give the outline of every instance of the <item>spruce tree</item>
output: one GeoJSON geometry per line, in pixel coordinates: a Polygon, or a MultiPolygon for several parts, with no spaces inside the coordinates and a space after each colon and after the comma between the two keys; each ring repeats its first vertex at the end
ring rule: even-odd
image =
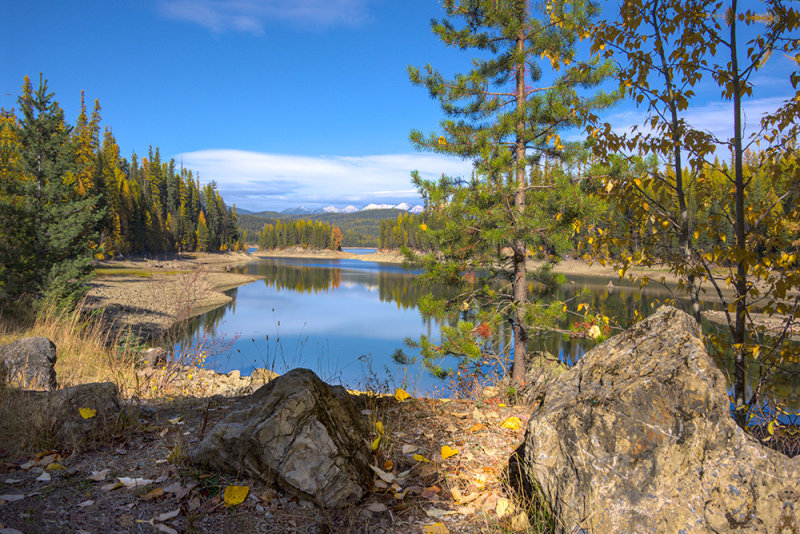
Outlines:
{"type": "Polygon", "coordinates": [[[87,290],[86,283],[90,275],[93,248],[96,244],[96,227],[103,214],[95,209],[96,196],[86,195],[77,181],[77,171],[69,127],[65,122],[61,108],[48,91],[46,82],[40,77],[39,86],[35,91],[27,76],[19,102],[21,117],[14,129],[19,141],[19,157],[13,179],[6,185],[16,200],[19,218],[11,233],[12,242],[26,248],[26,252],[18,254],[10,265],[24,272],[19,285],[7,288],[6,295],[12,299],[26,293],[35,297],[45,297],[60,304],[71,305],[87,290]]]}
{"type": "MultiPolygon", "coordinates": [[[[556,173],[565,148],[559,133],[580,125],[592,109],[610,104],[615,97],[601,92],[586,96],[586,92],[610,74],[610,66],[594,60],[579,62],[576,48],[597,8],[584,0],[553,0],[545,3],[540,18],[534,17],[530,0],[445,0],[446,19],[432,22],[433,33],[446,45],[476,51],[472,70],[449,79],[429,65],[423,68],[408,67],[412,84],[426,87],[432,97],[438,100],[446,117],[441,123],[442,131],[428,136],[413,130],[410,138],[417,148],[473,160],[476,172],[470,180],[444,177],[439,182],[425,181],[414,173],[414,182],[426,202],[429,233],[440,250],[427,258],[425,278],[460,286],[458,297],[445,301],[425,300],[429,313],[460,312],[462,319],[471,318],[487,323],[481,332],[508,319],[512,323],[514,346],[512,379],[519,384],[523,380],[528,339],[532,325],[552,320],[554,308],[535,306],[529,302],[526,261],[532,246],[554,251],[588,208],[576,187],[565,173],[556,173]],[[544,70],[549,71],[551,79],[543,85],[544,70]]],[[[465,339],[478,330],[466,321],[457,329],[446,329],[442,346],[433,346],[424,338],[420,343],[425,361],[436,374],[445,374],[432,360],[447,353],[477,357],[481,351],[465,339]]],[[[409,243],[405,230],[394,238],[401,244],[409,243]]]]}

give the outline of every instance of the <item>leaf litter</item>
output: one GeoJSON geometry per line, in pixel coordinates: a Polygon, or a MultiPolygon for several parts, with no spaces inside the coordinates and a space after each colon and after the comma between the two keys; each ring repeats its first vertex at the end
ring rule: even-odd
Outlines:
{"type": "Polygon", "coordinates": [[[361,504],[339,512],[323,511],[262,482],[220,473],[201,472],[186,463],[185,452],[201,439],[201,425],[207,430],[241,399],[233,397],[173,400],[154,407],[138,429],[109,445],[85,452],[48,451],[26,458],[0,460],[0,469],[17,491],[0,496],[0,523],[10,528],[34,524],[41,530],[130,531],[143,524],[155,532],[295,531],[412,532],[479,533],[510,519],[514,509],[503,489],[501,474],[510,455],[521,442],[530,409],[517,406],[503,407],[491,399],[442,401],[400,395],[357,397],[357,406],[374,431],[364,445],[373,457],[374,482],[361,504]],[[52,480],[44,485],[34,477],[49,472],[52,480]],[[230,487],[249,488],[232,500],[230,487]],[[84,491],[74,491],[76,478],[84,481],[84,491]],[[18,521],[9,520],[29,509],[30,516],[18,521]],[[371,442],[381,435],[379,447],[371,451],[371,442]]]}

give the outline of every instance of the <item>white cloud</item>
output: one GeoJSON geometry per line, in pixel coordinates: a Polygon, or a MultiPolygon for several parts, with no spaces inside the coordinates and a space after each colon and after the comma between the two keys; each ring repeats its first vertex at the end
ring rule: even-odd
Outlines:
{"type": "MultiPolygon", "coordinates": [[[[733,136],[733,103],[726,101],[721,102],[717,101],[691,107],[680,114],[693,128],[710,133],[722,142],[733,136]]],[[[760,130],[760,121],[763,116],[778,109],[787,97],[771,97],[765,98],[745,100],[742,107],[744,121],[743,124],[745,137],[756,133],[760,130]]],[[[653,130],[644,124],[645,118],[645,109],[640,111],[635,109],[612,114],[605,119],[617,132],[630,132],[632,126],[638,125],[640,132],[649,133],[653,130]]]]}
{"type": "Polygon", "coordinates": [[[364,0],[295,0],[291,1],[279,0],[160,0],[159,9],[164,17],[196,23],[216,33],[231,31],[246,32],[258,35],[264,33],[264,25],[271,21],[300,23],[317,26],[342,24],[351,25],[363,21],[365,17],[364,0]]]}
{"type": "Polygon", "coordinates": [[[403,154],[360,156],[299,156],[226,149],[212,149],[185,153],[174,156],[176,160],[182,160],[185,166],[200,173],[201,182],[216,180],[225,201],[250,210],[281,209],[303,205],[312,208],[333,204],[339,208],[351,203],[359,207],[376,200],[397,203],[405,201],[414,204],[419,202],[419,198],[411,183],[410,172],[417,169],[424,178],[436,179],[443,174],[468,177],[473,169],[469,161],[432,154],[403,154]]]}

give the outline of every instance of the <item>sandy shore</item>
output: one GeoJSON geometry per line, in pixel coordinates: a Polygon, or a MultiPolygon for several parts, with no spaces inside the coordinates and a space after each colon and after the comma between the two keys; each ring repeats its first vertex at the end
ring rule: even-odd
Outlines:
{"type": "Polygon", "coordinates": [[[253,259],[250,255],[241,252],[219,254],[197,253],[164,256],[159,259],[139,258],[96,262],[96,275],[86,299],[86,306],[90,309],[102,309],[114,332],[128,328],[145,338],[158,337],[179,321],[199,314],[227,303],[232,299],[222,291],[248,283],[259,277],[229,272],[231,267],[245,263],[253,259]]]}

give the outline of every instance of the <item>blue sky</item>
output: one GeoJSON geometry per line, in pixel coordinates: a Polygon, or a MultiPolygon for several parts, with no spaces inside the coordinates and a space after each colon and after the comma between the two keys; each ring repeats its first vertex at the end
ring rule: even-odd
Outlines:
{"type": "MultiPolygon", "coordinates": [[[[413,168],[428,176],[468,174],[470,163],[414,151],[407,137],[411,128],[434,132],[442,115],[436,102],[408,81],[406,66],[430,63],[448,73],[470,68],[470,55],[443,47],[430,32],[429,20],[443,15],[437,0],[196,0],[82,1],[5,0],[0,5],[4,27],[0,35],[0,107],[13,107],[24,76],[44,74],[71,122],[77,117],[81,89],[89,102],[100,99],[104,124],[112,128],[124,155],[147,153],[148,145],[160,146],[162,157],[171,157],[200,172],[201,181],[216,180],[226,201],[253,210],[352,204],[360,207],[369,202],[417,201],[408,176],[413,168]]],[[[787,79],[791,61],[777,56],[758,74],[757,92],[747,108],[750,122],[764,109],[771,109],[793,93],[787,79]]],[[[701,94],[692,118],[697,126],[719,131],[729,124],[727,103],[720,103],[716,92],[701,94]]],[[[641,121],[641,113],[628,104],[621,104],[607,118],[620,128],[641,121]]]]}

